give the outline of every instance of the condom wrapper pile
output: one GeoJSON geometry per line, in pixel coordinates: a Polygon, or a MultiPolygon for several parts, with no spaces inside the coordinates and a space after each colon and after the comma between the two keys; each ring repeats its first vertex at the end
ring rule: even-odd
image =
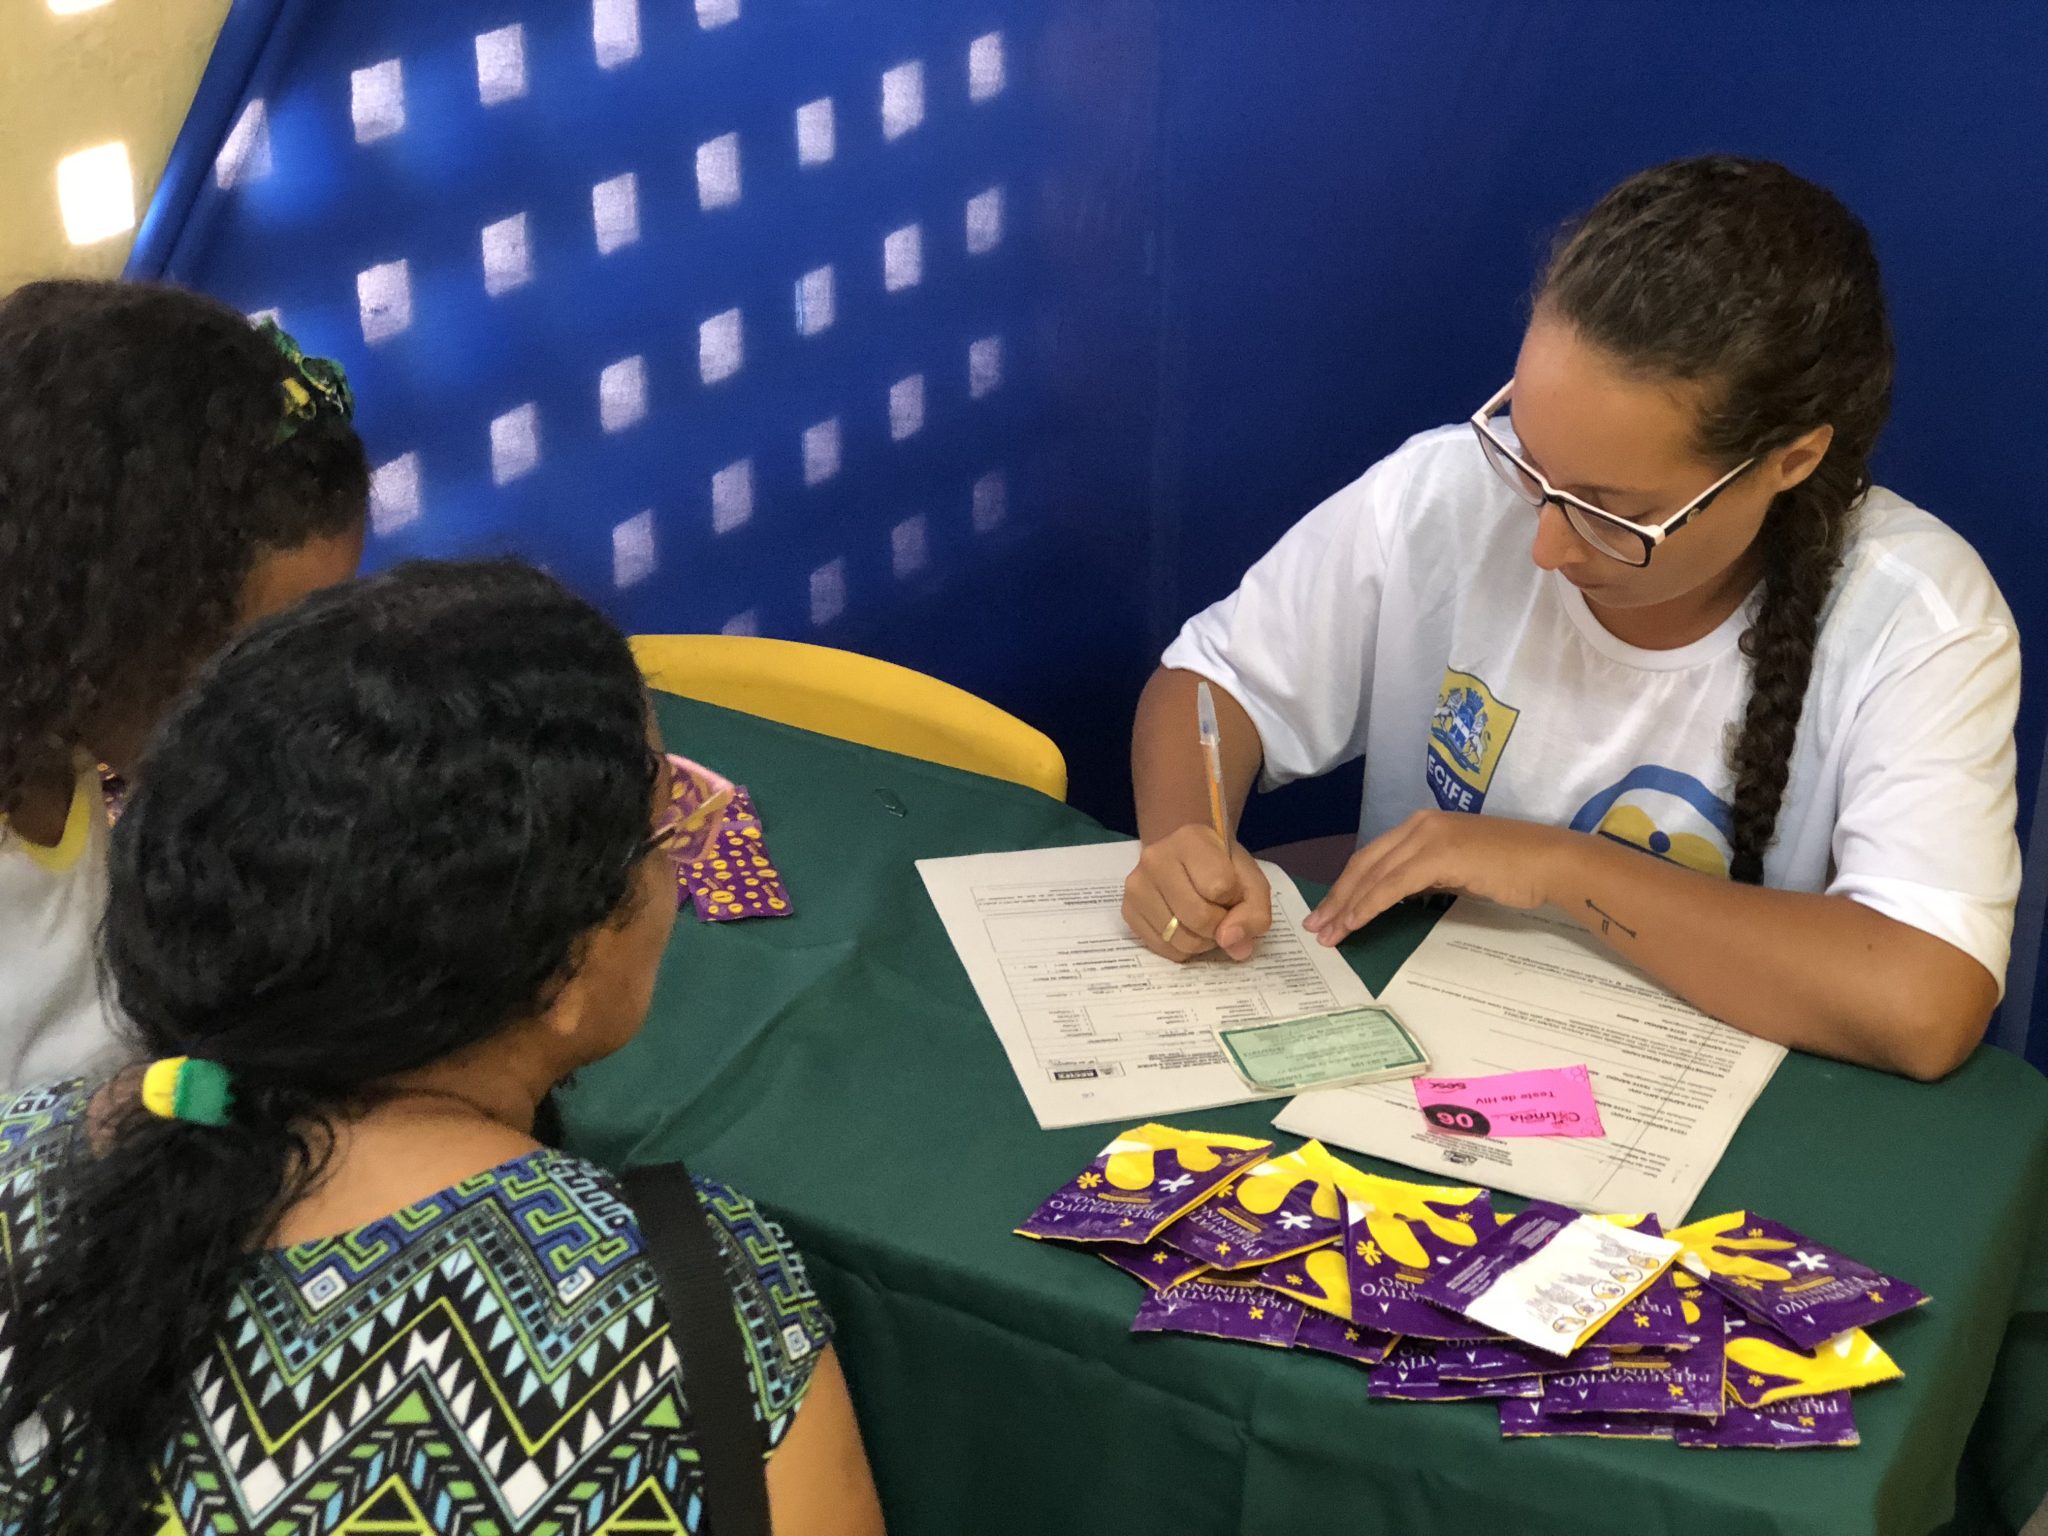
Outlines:
{"type": "Polygon", "coordinates": [[[1799,1339],[1848,1315],[1880,1321],[1924,1303],[1925,1293],[1750,1212],[1731,1212],[1662,1235],[1653,1216],[1581,1214],[1544,1201],[1498,1216],[1485,1189],[1411,1183],[1362,1172],[1313,1142],[1279,1156],[1265,1139],[1144,1124],[1123,1132],[1016,1230],[1024,1236],[1087,1248],[1144,1286],[1132,1333],[1193,1335],[1326,1358],[1328,1371],[1364,1373],[1365,1400],[1401,1403],[1494,1401],[1503,1439],[1578,1437],[1661,1440],[1703,1450],[1851,1448],[1859,1443],[1849,1392],[1898,1378],[1899,1367],[1859,1324],[1805,1346],[1799,1339]],[[1821,1272],[1858,1281],[1863,1302],[1798,1278],[1821,1272]]]}

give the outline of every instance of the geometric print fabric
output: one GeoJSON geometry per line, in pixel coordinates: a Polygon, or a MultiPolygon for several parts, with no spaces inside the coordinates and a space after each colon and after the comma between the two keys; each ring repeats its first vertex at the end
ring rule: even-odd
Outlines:
{"type": "MultiPolygon", "coordinates": [[[[160,1467],[166,1498],[160,1536],[612,1536],[697,1530],[701,1495],[693,1428],[663,1299],[639,1230],[614,1181],[588,1161],[538,1148],[353,1232],[253,1257],[199,1368],[160,1467]]],[[[799,1260],[779,1228],[723,1184],[698,1178],[698,1199],[712,1220],[745,1338],[757,1409],[774,1446],[784,1437],[830,1327],[799,1260]]],[[[31,1092],[0,1108],[0,1260],[33,1260],[48,1174],[72,1146],[87,1092],[76,1084],[31,1092]]]]}

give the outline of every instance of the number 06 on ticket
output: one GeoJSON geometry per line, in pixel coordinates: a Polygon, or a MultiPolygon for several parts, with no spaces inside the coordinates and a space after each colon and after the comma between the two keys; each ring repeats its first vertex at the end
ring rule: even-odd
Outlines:
{"type": "Polygon", "coordinates": [[[1417,1076],[1429,1066],[1426,1054],[1397,1018],[1385,1007],[1369,1006],[1325,1014],[1217,1029],[1218,1040],[1236,1072],[1248,1085],[1264,1094],[1295,1093],[1311,1089],[1417,1076]]]}

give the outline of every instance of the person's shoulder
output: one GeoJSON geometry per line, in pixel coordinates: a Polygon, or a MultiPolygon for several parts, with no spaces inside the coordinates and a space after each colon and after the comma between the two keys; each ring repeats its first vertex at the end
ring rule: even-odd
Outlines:
{"type": "MultiPolygon", "coordinates": [[[[731,1286],[742,1302],[772,1298],[778,1333],[787,1323],[796,1323],[803,1338],[788,1337],[792,1359],[802,1359],[829,1339],[829,1330],[811,1284],[804,1259],[781,1225],[766,1215],[751,1199],[717,1178],[691,1174],[692,1194],[717,1239],[731,1286]]],[[[621,1179],[588,1160],[566,1153],[552,1152],[538,1165],[548,1176],[577,1188],[584,1204],[600,1213],[606,1224],[631,1236],[637,1249],[651,1260],[640,1219],[633,1209],[631,1191],[621,1179]]]]}
{"type": "Polygon", "coordinates": [[[67,1132],[82,1119],[89,1100],[89,1086],[84,1079],[72,1079],[13,1092],[0,1097],[0,1177],[30,1151],[67,1132]]]}
{"type": "Polygon", "coordinates": [[[721,1180],[703,1175],[693,1175],[692,1180],[695,1194],[708,1219],[738,1246],[765,1239],[764,1247],[794,1258],[795,1252],[781,1228],[763,1214],[753,1201],[721,1180]]]}
{"type": "MultiPolygon", "coordinates": [[[[746,1335],[749,1367],[771,1444],[779,1443],[808,1385],[817,1359],[831,1342],[832,1325],[800,1254],[783,1229],[747,1197],[719,1179],[692,1174],[692,1192],[717,1241],[739,1324],[746,1335]]],[[[662,1278],[638,1218],[631,1209],[629,1188],[617,1178],[583,1159],[556,1153],[552,1164],[557,1176],[585,1181],[617,1202],[619,1230],[633,1241],[640,1262],[651,1266],[657,1281],[662,1278]]],[[[663,1311],[671,1312],[681,1299],[663,1292],[663,1311]]]]}
{"type": "Polygon", "coordinates": [[[71,1080],[9,1093],[0,1104],[0,1268],[37,1241],[46,1213],[46,1179],[74,1146],[89,1103],[89,1086],[82,1080],[71,1080]]]}
{"type": "Polygon", "coordinates": [[[1476,466],[1484,472],[1490,474],[1476,448],[1472,428],[1469,422],[1460,421],[1443,424],[1418,431],[1407,439],[1387,457],[1406,459],[1414,463],[1449,467],[1461,471],[1476,466]]]}
{"type": "Polygon", "coordinates": [[[804,1259],[781,1225],[766,1215],[751,1199],[717,1178],[694,1174],[691,1179],[700,1208],[718,1236],[735,1290],[745,1298],[749,1290],[772,1302],[777,1333],[794,1323],[797,1331],[783,1341],[791,1346],[793,1360],[804,1358],[827,1341],[829,1333],[810,1281],[804,1259]]]}
{"type": "Polygon", "coordinates": [[[1378,478],[1393,483],[1411,495],[1425,496],[1439,492],[1465,497],[1475,488],[1504,489],[1478,450],[1468,423],[1449,423],[1415,433],[1378,461],[1355,484],[1363,485],[1378,478]]]}
{"type": "Polygon", "coordinates": [[[2012,613],[1983,559],[1969,541],[1931,513],[1883,487],[1874,487],[1858,505],[1845,551],[1832,626],[1867,634],[1879,628],[1899,639],[1932,639],[1974,626],[2013,627],[2012,613]]]}
{"type": "Polygon", "coordinates": [[[1333,529],[1342,525],[1377,539],[1383,549],[1408,542],[1419,535],[1427,540],[1469,541],[1476,531],[1496,526],[1512,494],[1487,465],[1474,440],[1468,423],[1451,423],[1414,434],[1331,495],[1306,520],[1333,529]]]}
{"type": "MultiPolygon", "coordinates": [[[[750,1242],[759,1247],[765,1257],[777,1252],[796,1257],[782,1229],[763,1215],[753,1201],[720,1180],[692,1173],[691,1188],[705,1217],[722,1237],[744,1252],[750,1242]]],[[[638,1230],[639,1224],[625,1180],[597,1164],[573,1153],[544,1149],[531,1159],[536,1172],[578,1188],[601,1209],[608,1209],[610,1225],[638,1230]]]]}

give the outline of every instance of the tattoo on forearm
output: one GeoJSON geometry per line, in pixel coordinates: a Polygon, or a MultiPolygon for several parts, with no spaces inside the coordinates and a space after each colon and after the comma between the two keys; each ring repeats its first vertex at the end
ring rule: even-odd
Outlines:
{"type": "Polygon", "coordinates": [[[1637,931],[1622,923],[1588,897],[1585,906],[1600,918],[1600,932],[1602,937],[1611,937],[1611,930],[1617,929],[1629,938],[1634,939],[1638,937],[1637,931]]]}

